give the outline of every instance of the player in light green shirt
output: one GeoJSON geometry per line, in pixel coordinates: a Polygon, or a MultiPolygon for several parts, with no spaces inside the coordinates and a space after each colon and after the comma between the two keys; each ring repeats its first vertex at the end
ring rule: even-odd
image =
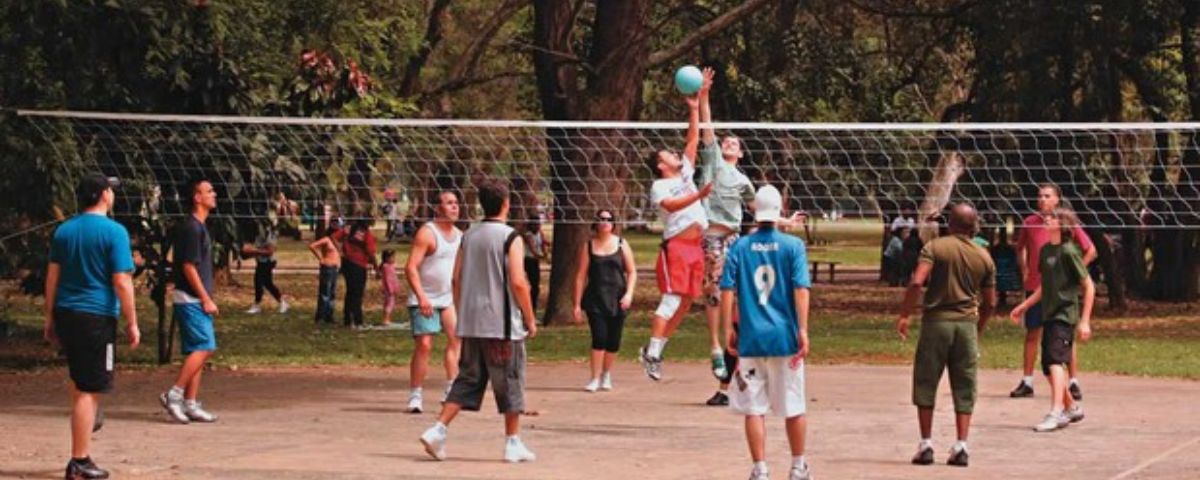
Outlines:
{"type": "Polygon", "coordinates": [[[721,139],[719,143],[712,124],[709,96],[714,72],[708,67],[704,71],[704,82],[699,92],[701,121],[704,125],[701,134],[701,148],[699,153],[700,183],[713,185],[712,193],[703,203],[709,224],[704,236],[705,268],[704,292],[707,300],[706,314],[710,337],[712,372],[722,386],[707,403],[714,406],[726,405],[729,399],[725,393],[736,358],[727,354],[721,346],[719,296],[719,284],[728,250],[739,237],[738,233],[742,221],[743,205],[752,203],[756,191],[749,178],[739,170],[737,163],[744,155],[740,138],[731,134],[721,139]]]}

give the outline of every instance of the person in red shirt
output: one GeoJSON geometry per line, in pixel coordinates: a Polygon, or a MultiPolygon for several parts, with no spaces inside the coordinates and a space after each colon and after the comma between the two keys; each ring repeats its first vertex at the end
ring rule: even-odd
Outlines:
{"type": "MultiPolygon", "coordinates": [[[[1040,184],[1038,196],[1038,212],[1026,217],[1017,237],[1016,248],[1017,259],[1027,297],[1041,285],[1041,275],[1039,269],[1039,257],[1042,247],[1049,242],[1049,234],[1045,227],[1044,216],[1052,213],[1061,205],[1061,191],[1057,185],[1050,183],[1040,184]]],[[[1014,398],[1033,396],[1033,371],[1037,358],[1043,325],[1042,310],[1039,303],[1026,310],[1024,317],[1024,324],[1027,330],[1024,346],[1023,379],[1009,395],[1014,398]]],[[[1071,238],[1083,251],[1083,262],[1085,266],[1091,263],[1096,257],[1097,253],[1091,240],[1080,226],[1076,225],[1070,232],[1071,238]]],[[[1077,349],[1073,347],[1068,369],[1070,378],[1069,391],[1074,400],[1078,401],[1082,399],[1082,392],[1077,381],[1078,369],[1077,349]]]]}
{"type": "Polygon", "coordinates": [[[333,234],[333,240],[341,244],[343,251],[342,273],[347,285],[344,302],[344,325],[357,329],[363,328],[364,324],[362,307],[363,297],[365,292],[368,268],[377,269],[377,262],[375,257],[376,249],[376,239],[370,231],[368,222],[360,220],[355,222],[347,229],[339,230],[333,234]]]}

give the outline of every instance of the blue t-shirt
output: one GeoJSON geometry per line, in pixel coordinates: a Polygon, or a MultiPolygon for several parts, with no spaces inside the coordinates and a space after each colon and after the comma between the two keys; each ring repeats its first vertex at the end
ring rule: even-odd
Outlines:
{"type": "Polygon", "coordinates": [[[132,272],[134,268],[129,236],[124,226],[104,216],[96,214],[80,214],[64,222],[55,230],[50,249],[50,261],[60,266],[60,276],[53,307],[96,315],[115,317],[120,313],[120,303],[113,286],[112,274],[132,272]]]}
{"type": "Polygon", "coordinates": [[[735,290],[739,315],[738,351],[740,356],[751,357],[789,356],[799,352],[797,316],[794,300],[794,289],[811,288],[805,244],[799,238],[780,232],[773,228],[762,228],[753,234],[743,237],[735,243],[728,254],[720,284],[721,290],[735,290]]]}

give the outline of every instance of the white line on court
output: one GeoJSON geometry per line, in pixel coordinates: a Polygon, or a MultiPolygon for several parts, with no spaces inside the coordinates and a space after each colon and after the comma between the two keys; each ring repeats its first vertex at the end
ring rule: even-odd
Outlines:
{"type": "Polygon", "coordinates": [[[1121,480],[1129,477],[1178,452],[1200,442],[1200,437],[1196,437],[1191,440],[1179,445],[1156,456],[1143,462],[1132,468],[1110,478],[1110,480],[1121,480]]]}

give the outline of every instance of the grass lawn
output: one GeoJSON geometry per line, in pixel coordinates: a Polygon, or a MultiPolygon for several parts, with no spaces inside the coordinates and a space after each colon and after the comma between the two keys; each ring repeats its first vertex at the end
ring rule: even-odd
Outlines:
{"type": "MultiPolygon", "coordinates": [[[[857,221],[842,221],[835,224],[820,221],[813,232],[812,237],[829,243],[809,246],[810,258],[814,260],[840,262],[846,266],[878,268],[880,261],[881,226],[877,222],[857,221]]],[[[636,263],[642,268],[650,269],[654,265],[661,241],[660,234],[628,231],[623,234],[634,251],[636,263]]],[[[289,239],[280,239],[277,252],[277,258],[281,267],[296,265],[315,268],[316,260],[307,249],[307,242],[299,242],[289,239]]],[[[396,252],[398,262],[403,262],[412,246],[405,241],[380,245],[379,250],[391,249],[396,252]]],[[[804,234],[798,231],[794,233],[804,238],[804,234]]],[[[377,239],[382,237],[381,232],[377,232],[377,239]]],[[[548,236],[551,229],[547,228],[548,236]]]]}
{"type": "MultiPolygon", "coordinates": [[[[213,361],[218,367],[245,366],[338,364],[395,365],[407,363],[413,344],[408,330],[353,331],[339,327],[314,328],[311,320],[315,279],[308,275],[280,275],[277,280],[286,293],[296,294],[295,308],[286,315],[271,313],[255,316],[242,313],[251,301],[250,275],[238,275],[241,287],[219,287],[217,298],[222,311],[217,321],[219,350],[213,361]]],[[[1095,322],[1096,339],[1080,349],[1084,371],[1200,379],[1200,355],[1193,354],[1200,338],[1200,321],[1193,314],[1197,305],[1140,305],[1128,316],[1114,316],[1102,310],[1095,322]]],[[[909,363],[914,350],[916,331],[908,342],[900,341],[891,327],[901,291],[869,284],[828,286],[820,283],[815,293],[810,335],[812,342],[812,363],[909,363]]],[[[23,370],[62,364],[41,340],[40,300],[12,295],[6,316],[10,323],[8,337],[0,337],[0,370],[23,370]]],[[[532,361],[583,361],[589,346],[589,333],[584,326],[558,326],[542,329],[542,334],[528,345],[532,361]]],[[[982,365],[989,368],[1019,368],[1023,330],[997,318],[982,338],[982,365]]],[[[703,360],[708,356],[707,334],[701,310],[694,310],[667,349],[668,360],[703,360]]],[[[631,362],[637,346],[645,342],[649,334],[647,316],[656,298],[652,286],[643,284],[638,293],[625,335],[623,359],[631,362]]],[[[156,331],[153,304],[143,295],[138,298],[144,347],[135,351],[118,347],[120,363],[150,367],[154,364],[156,331]]],[[[381,315],[377,280],[370,279],[367,297],[367,323],[378,323],[381,315]]]]}

